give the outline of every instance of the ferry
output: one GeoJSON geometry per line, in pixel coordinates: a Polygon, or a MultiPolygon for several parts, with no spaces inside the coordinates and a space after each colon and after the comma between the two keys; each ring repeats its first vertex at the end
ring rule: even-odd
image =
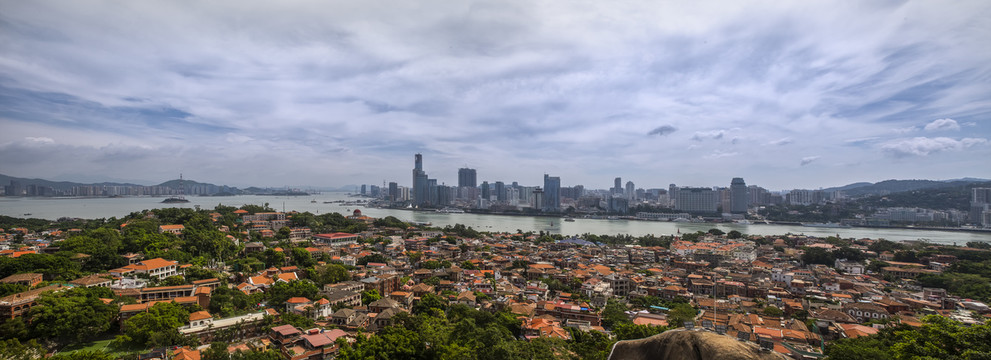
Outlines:
{"type": "Polygon", "coordinates": [[[439,213],[465,213],[465,211],[461,209],[453,208],[445,208],[441,209],[437,209],[436,212],[439,213]]]}
{"type": "Polygon", "coordinates": [[[566,222],[573,222],[576,220],[572,217],[565,217],[564,220],[566,222]]]}

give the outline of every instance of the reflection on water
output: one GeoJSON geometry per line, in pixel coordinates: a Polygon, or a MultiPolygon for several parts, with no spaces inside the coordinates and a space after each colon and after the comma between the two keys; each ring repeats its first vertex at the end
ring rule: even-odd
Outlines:
{"type": "Polygon", "coordinates": [[[575,222],[564,222],[562,218],[441,213],[359,207],[323,202],[349,199],[345,193],[325,193],[318,195],[291,197],[249,196],[215,197],[188,197],[190,203],[178,204],[161,204],[162,198],[143,197],[58,199],[54,198],[0,198],[0,214],[15,217],[22,217],[29,213],[33,217],[51,219],[62,217],[95,218],[122,217],[132,212],[167,207],[192,208],[197,205],[204,209],[211,209],[219,204],[238,207],[247,204],[262,205],[266,203],[275,210],[298,211],[307,211],[317,214],[334,212],[345,213],[359,208],[366,215],[373,217],[394,216],[405,221],[428,222],[437,227],[460,223],[480,231],[540,231],[570,235],[590,234],[628,234],[636,236],[649,234],[660,235],[701,231],[716,228],[724,231],[737,230],[743,233],[763,235],[800,234],[819,236],[837,235],[847,238],[882,238],[892,240],[913,240],[924,239],[936,243],[964,245],[967,241],[982,241],[991,242],[991,233],[980,233],[901,229],[849,228],[818,228],[799,226],[755,224],[719,224],[592,219],[577,218],[575,222]]]}

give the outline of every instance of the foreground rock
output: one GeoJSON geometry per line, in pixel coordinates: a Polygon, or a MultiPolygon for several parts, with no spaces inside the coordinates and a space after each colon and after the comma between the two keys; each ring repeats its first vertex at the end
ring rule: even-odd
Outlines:
{"type": "Polygon", "coordinates": [[[789,358],[776,352],[761,351],[756,344],[739,341],[731,337],[710,332],[674,330],[643,339],[622,341],[615,344],[609,357],[610,360],[696,360],[716,359],[737,360],[776,360],[789,358]]]}

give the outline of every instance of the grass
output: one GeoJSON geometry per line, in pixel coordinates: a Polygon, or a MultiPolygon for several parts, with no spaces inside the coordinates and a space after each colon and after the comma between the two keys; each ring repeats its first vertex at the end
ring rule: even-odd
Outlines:
{"type": "Polygon", "coordinates": [[[119,357],[131,353],[144,353],[150,351],[149,349],[139,348],[134,348],[122,349],[119,351],[115,351],[115,349],[109,348],[109,344],[114,340],[114,337],[96,339],[91,341],[72,344],[63,348],[58,352],[63,353],[71,353],[79,351],[85,351],[85,350],[106,352],[119,357]]]}

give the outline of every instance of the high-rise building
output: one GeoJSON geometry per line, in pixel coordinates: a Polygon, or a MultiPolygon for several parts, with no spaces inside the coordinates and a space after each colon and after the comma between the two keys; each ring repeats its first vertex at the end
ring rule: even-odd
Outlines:
{"type": "Polygon", "coordinates": [[[560,211],[560,188],[561,186],[560,177],[552,177],[545,173],[544,178],[544,200],[542,209],[545,211],[560,211]]]}
{"type": "Polygon", "coordinates": [[[546,208],[545,199],[545,193],[540,187],[532,188],[531,195],[532,193],[532,205],[534,209],[542,209],[546,208]]]}
{"type": "Polygon", "coordinates": [[[413,182],[412,193],[413,205],[418,206],[426,205],[429,201],[430,195],[429,193],[428,178],[427,174],[423,171],[422,162],[422,155],[418,153],[419,154],[415,154],[415,166],[413,170],[413,182]]]}
{"type": "Polygon", "coordinates": [[[625,189],[625,195],[627,199],[631,202],[635,200],[636,196],[635,187],[634,183],[632,181],[628,181],[626,184],[625,189]]]}
{"type": "Polygon", "coordinates": [[[675,209],[678,210],[693,213],[716,213],[718,201],[717,193],[710,188],[684,187],[677,189],[677,197],[675,209]]]}
{"type": "Polygon", "coordinates": [[[972,188],[972,194],[970,218],[973,224],[980,224],[984,223],[984,213],[991,210],[991,188],[972,188]]]}
{"type": "Polygon", "coordinates": [[[360,194],[362,195],[366,195],[366,192],[367,188],[365,184],[362,184],[360,188],[360,194]]]}
{"type": "Polygon", "coordinates": [[[677,197],[679,188],[678,188],[676,184],[670,184],[669,187],[668,192],[668,196],[670,203],[672,207],[676,207],[677,205],[677,197]]]}
{"type": "Polygon", "coordinates": [[[732,178],[730,189],[731,202],[730,211],[732,213],[746,213],[749,205],[749,198],[747,186],[743,178],[732,178]]]}
{"type": "Polygon", "coordinates": [[[504,182],[500,181],[496,181],[498,182],[495,182],[495,196],[496,194],[497,201],[504,202],[507,200],[506,188],[504,182]]]}
{"type": "Polygon", "coordinates": [[[488,181],[483,181],[481,185],[481,195],[482,199],[489,200],[491,199],[491,192],[488,181]]]}
{"type": "Polygon", "coordinates": [[[399,195],[398,184],[395,182],[390,182],[389,185],[388,199],[393,202],[399,200],[400,196],[399,195]]]}
{"type": "Polygon", "coordinates": [[[612,194],[622,194],[623,192],[622,182],[621,177],[616,177],[614,180],[614,186],[612,189],[612,194]]]}
{"type": "Polygon", "coordinates": [[[467,168],[460,168],[458,174],[458,187],[477,187],[477,174],[475,169],[467,168]]]}

